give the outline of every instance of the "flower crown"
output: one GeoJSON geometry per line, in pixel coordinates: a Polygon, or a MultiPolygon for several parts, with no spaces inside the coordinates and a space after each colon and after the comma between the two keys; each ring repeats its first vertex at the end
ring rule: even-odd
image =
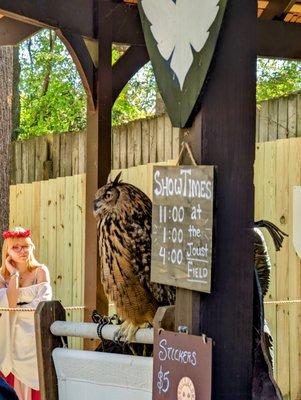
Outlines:
{"type": "Polygon", "coordinates": [[[2,233],[2,237],[5,239],[12,238],[26,238],[31,236],[31,231],[28,229],[23,230],[25,231],[5,231],[2,233]]]}

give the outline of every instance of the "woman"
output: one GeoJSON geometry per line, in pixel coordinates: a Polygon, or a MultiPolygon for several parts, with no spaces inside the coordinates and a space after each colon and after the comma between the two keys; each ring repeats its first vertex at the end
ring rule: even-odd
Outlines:
{"type": "MultiPolygon", "coordinates": [[[[34,245],[30,236],[30,231],[19,227],[11,231],[7,231],[3,233],[4,242],[2,252],[2,264],[0,270],[0,307],[36,308],[40,301],[51,300],[52,296],[48,268],[37,261],[34,256],[34,245]]],[[[34,324],[34,311],[18,311],[16,312],[2,312],[0,319],[0,371],[6,379],[14,388],[20,400],[35,400],[40,398],[38,392],[39,387],[34,324]]]]}

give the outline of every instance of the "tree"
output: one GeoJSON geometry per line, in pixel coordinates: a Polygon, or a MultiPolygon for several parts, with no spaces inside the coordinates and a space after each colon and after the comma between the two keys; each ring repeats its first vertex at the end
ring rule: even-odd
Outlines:
{"type": "Polygon", "coordinates": [[[272,59],[267,59],[259,58],[257,66],[257,100],[258,102],[269,99],[288,95],[301,89],[301,63],[294,61],[284,61],[272,59]]]}
{"type": "Polygon", "coordinates": [[[50,30],[42,30],[37,34],[24,42],[20,48],[20,62],[21,66],[20,87],[21,106],[20,127],[19,139],[28,138],[28,137],[41,135],[53,132],[76,131],[85,129],[86,125],[86,95],[78,73],[74,64],[70,56],[65,47],[54,31],[50,30]]]}
{"type": "MultiPolygon", "coordinates": [[[[86,129],[86,95],[79,75],[69,53],[62,42],[52,30],[42,30],[21,45],[20,50],[21,75],[20,80],[21,114],[19,138],[21,139],[53,132],[79,131],[86,129]]],[[[112,110],[112,124],[116,125],[153,114],[156,100],[156,85],[150,62],[124,87],[112,110]]],[[[127,48],[113,48],[112,57],[113,64],[127,48]]]]}
{"type": "MultiPolygon", "coordinates": [[[[9,46],[0,46],[0,115],[1,124],[0,125],[0,233],[7,229],[9,225],[9,195],[10,173],[10,145],[13,128],[13,123],[12,106],[14,102],[13,97],[14,65],[14,59],[16,62],[16,58],[13,47],[9,46]]],[[[17,115],[14,119],[15,123],[19,123],[17,115]]],[[[2,248],[2,234],[0,237],[0,245],[2,248]]]]}

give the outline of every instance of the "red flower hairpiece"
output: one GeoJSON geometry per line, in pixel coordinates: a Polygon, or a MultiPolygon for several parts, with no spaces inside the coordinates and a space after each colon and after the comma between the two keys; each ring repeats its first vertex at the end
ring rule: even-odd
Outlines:
{"type": "Polygon", "coordinates": [[[2,237],[5,239],[12,238],[26,238],[31,236],[31,231],[28,229],[23,230],[25,231],[5,231],[2,233],[2,237]]]}

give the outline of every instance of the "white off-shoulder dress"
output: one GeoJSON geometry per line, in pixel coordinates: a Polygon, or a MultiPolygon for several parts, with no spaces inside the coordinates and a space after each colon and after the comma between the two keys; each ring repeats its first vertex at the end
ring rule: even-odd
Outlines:
{"type": "MultiPolygon", "coordinates": [[[[39,390],[38,372],[36,350],[34,319],[34,311],[25,312],[21,311],[15,312],[2,312],[0,318],[0,370],[4,376],[8,376],[10,373],[26,387],[39,390]]],[[[52,299],[52,290],[49,283],[45,282],[19,288],[19,292],[18,303],[21,303],[20,308],[36,308],[41,301],[47,301],[52,299]]],[[[0,307],[8,307],[7,287],[0,289],[0,307]]],[[[24,389],[23,400],[30,400],[30,394],[25,394],[29,391],[24,389]]]]}

